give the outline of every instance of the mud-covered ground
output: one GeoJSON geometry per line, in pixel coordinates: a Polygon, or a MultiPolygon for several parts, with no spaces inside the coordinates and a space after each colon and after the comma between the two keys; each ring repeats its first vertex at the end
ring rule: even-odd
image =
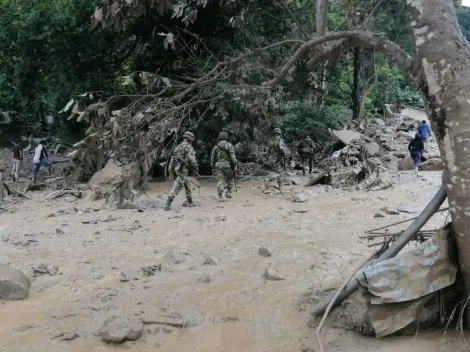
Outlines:
{"type": "MultiPolygon", "coordinates": [[[[33,199],[14,204],[0,215],[0,261],[25,272],[32,280],[29,299],[21,301],[3,301],[0,305],[0,351],[84,352],[89,351],[246,351],[286,352],[317,351],[313,329],[307,327],[308,309],[300,310],[299,303],[306,292],[313,289],[319,292],[338,286],[372,250],[359,237],[366,230],[415,216],[430,200],[440,185],[440,173],[422,173],[419,178],[407,172],[394,175],[395,188],[374,192],[349,192],[321,187],[286,186],[283,194],[263,194],[256,180],[241,182],[233,200],[221,203],[216,200],[213,179],[204,179],[201,188],[195,190],[195,197],[201,204],[194,208],[182,208],[182,195],[174,203],[174,210],[165,213],[162,208],[170,183],[156,183],[139,201],[145,210],[107,210],[102,201],[90,203],[70,197],[49,201],[44,200],[45,193],[32,192],[33,199]],[[185,321],[182,327],[155,324],[145,325],[143,337],[136,341],[114,346],[104,343],[95,334],[105,319],[113,315],[135,315],[147,321],[169,316],[185,321]],[[410,213],[373,218],[381,207],[404,208],[410,213]],[[33,269],[42,264],[58,266],[58,275],[33,275],[33,269]],[[270,282],[262,276],[267,268],[277,269],[286,280],[270,282]],[[290,194],[301,192],[308,198],[305,203],[293,203],[290,194]],[[273,248],[272,256],[265,257],[258,254],[260,246],[273,248]],[[142,267],[151,267],[147,277],[136,272],[142,267]],[[122,271],[130,281],[122,281],[122,271]]],[[[440,332],[419,334],[415,337],[395,337],[378,340],[327,326],[324,330],[325,351],[429,352],[450,350],[463,352],[467,346],[459,336],[440,332]]],[[[445,222],[445,214],[433,217],[427,228],[437,228],[445,222]]]]}

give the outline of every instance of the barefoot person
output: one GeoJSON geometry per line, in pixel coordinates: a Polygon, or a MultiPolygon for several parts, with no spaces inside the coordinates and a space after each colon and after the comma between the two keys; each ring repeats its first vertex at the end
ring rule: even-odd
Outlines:
{"type": "Polygon", "coordinates": [[[232,144],[228,140],[228,134],[225,132],[220,132],[218,136],[218,143],[213,149],[211,155],[211,163],[213,174],[217,174],[217,185],[219,200],[223,200],[223,192],[226,191],[226,198],[232,198],[232,189],[234,186],[234,174],[237,170],[237,160],[235,154],[235,150],[232,144]]]}
{"type": "Polygon", "coordinates": [[[424,144],[421,137],[419,133],[417,133],[414,139],[409,143],[408,148],[410,152],[410,155],[413,160],[415,173],[418,174],[418,170],[421,162],[422,155],[424,148],[424,144]]]}
{"type": "Polygon", "coordinates": [[[49,162],[48,157],[47,149],[45,146],[46,141],[42,140],[41,140],[39,144],[35,149],[35,153],[33,159],[33,182],[36,183],[39,170],[41,166],[44,166],[48,168],[48,172],[50,176],[52,172],[52,164],[49,162]]]}
{"type": "Polygon", "coordinates": [[[167,211],[171,209],[171,205],[174,199],[182,189],[184,186],[188,206],[193,206],[193,202],[191,192],[190,183],[188,179],[189,172],[191,169],[197,173],[198,165],[196,159],[195,152],[192,145],[195,139],[194,133],[188,131],[183,134],[183,142],[176,147],[170,160],[169,169],[169,180],[174,180],[173,187],[168,196],[166,204],[164,209],[167,211]]]}
{"type": "Polygon", "coordinates": [[[23,150],[22,143],[21,141],[17,141],[12,149],[13,162],[12,163],[12,170],[11,175],[14,182],[18,182],[19,180],[19,172],[22,165],[24,154],[23,150]]]}

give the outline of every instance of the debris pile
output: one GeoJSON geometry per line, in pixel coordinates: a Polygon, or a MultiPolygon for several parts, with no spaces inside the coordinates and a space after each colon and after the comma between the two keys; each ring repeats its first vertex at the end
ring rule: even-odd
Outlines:
{"type": "MultiPolygon", "coordinates": [[[[358,189],[370,189],[374,190],[387,188],[391,186],[391,181],[388,172],[404,171],[413,169],[413,164],[408,151],[408,144],[414,138],[418,125],[422,119],[422,114],[418,118],[392,112],[392,107],[386,106],[387,113],[385,119],[375,118],[359,124],[352,129],[336,130],[330,131],[334,139],[322,152],[320,156],[317,155],[317,166],[322,177],[318,177],[318,173],[314,175],[308,185],[319,183],[327,183],[335,187],[354,187],[358,189]]],[[[435,142],[431,140],[423,156],[422,170],[443,170],[443,165],[439,151],[435,142]]]]}

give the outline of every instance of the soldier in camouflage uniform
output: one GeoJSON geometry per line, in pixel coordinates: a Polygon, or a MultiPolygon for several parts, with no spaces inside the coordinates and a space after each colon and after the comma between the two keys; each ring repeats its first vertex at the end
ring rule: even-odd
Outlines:
{"type": "Polygon", "coordinates": [[[302,168],[303,176],[305,176],[306,175],[305,164],[307,161],[309,168],[309,174],[311,174],[313,169],[313,162],[316,145],[310,137],[311,136],[308,136],[298,144],[298,152],[301,159],[302,168]]]}
{"type": "Polygon", "coordinates": [[[211,164],[213,171],[217,176],[217,184],[219,200],[222,200],[223,192],[226,191],[226,198],[232,198],[231,192],[234,185],[234,176],[237,169],[237,160],[235,154],[235,150],[232,144],[228,140],[228,134],[225,132],[220,132],[218,138],[218,143],[213,149],[211,155],[211,164]]]}
{"type": "Polygon", "coordinates": [[[176,178],[171,191],[170,192],[166,203],[165,210],[171,210],[171,203],[184,186],[188,206],[193,206],[190,184],[188,177],[189,171],[191,169],[197,172],[198,166],[195,155],[195,152],[191,143],[196,139],[192,132],[186,131],[183,136],[183,142],[176,147],[171,158],[169,166],[169,179],[173,180],[176,173],[176,178]]]}
{"type": "Polygon", "coordinates": [[[285,158],[289,156],[287,151],[289,151],[283,140],[281,136],[282,132],[281,132],[280,128],[275,128],[273,132],[274,136],[272,138],[269,142],[268,147],[268,162],[271,168],[275,172],[275,176],[269,179],[268,183],[276,179],[279,189],[281,189],[281,174],[285,168],[285,158]]]}

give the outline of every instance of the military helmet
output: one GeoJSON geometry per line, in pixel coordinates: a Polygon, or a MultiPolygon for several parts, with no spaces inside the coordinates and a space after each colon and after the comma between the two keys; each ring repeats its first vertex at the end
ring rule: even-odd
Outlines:
{"type": "Polygon", "coordinates": [[[187,131],[183,134],[183,138],[186,138],[192,141],[196,140],[195,139],[195,135],[192,132],[188,131],[187,131]]]}
{"type": "Polygon", "coordinates": [[[228,140],[228,133],[224,131],[223,131],[219,133],[218,136],[218,140],[228,140]]]}
{"type": "Polygon", "coordinates": [[[279,128],[274,128],[273,133],[276,134],[280,134],[278,135],[282,134],[281,129],[279,128]]]}

